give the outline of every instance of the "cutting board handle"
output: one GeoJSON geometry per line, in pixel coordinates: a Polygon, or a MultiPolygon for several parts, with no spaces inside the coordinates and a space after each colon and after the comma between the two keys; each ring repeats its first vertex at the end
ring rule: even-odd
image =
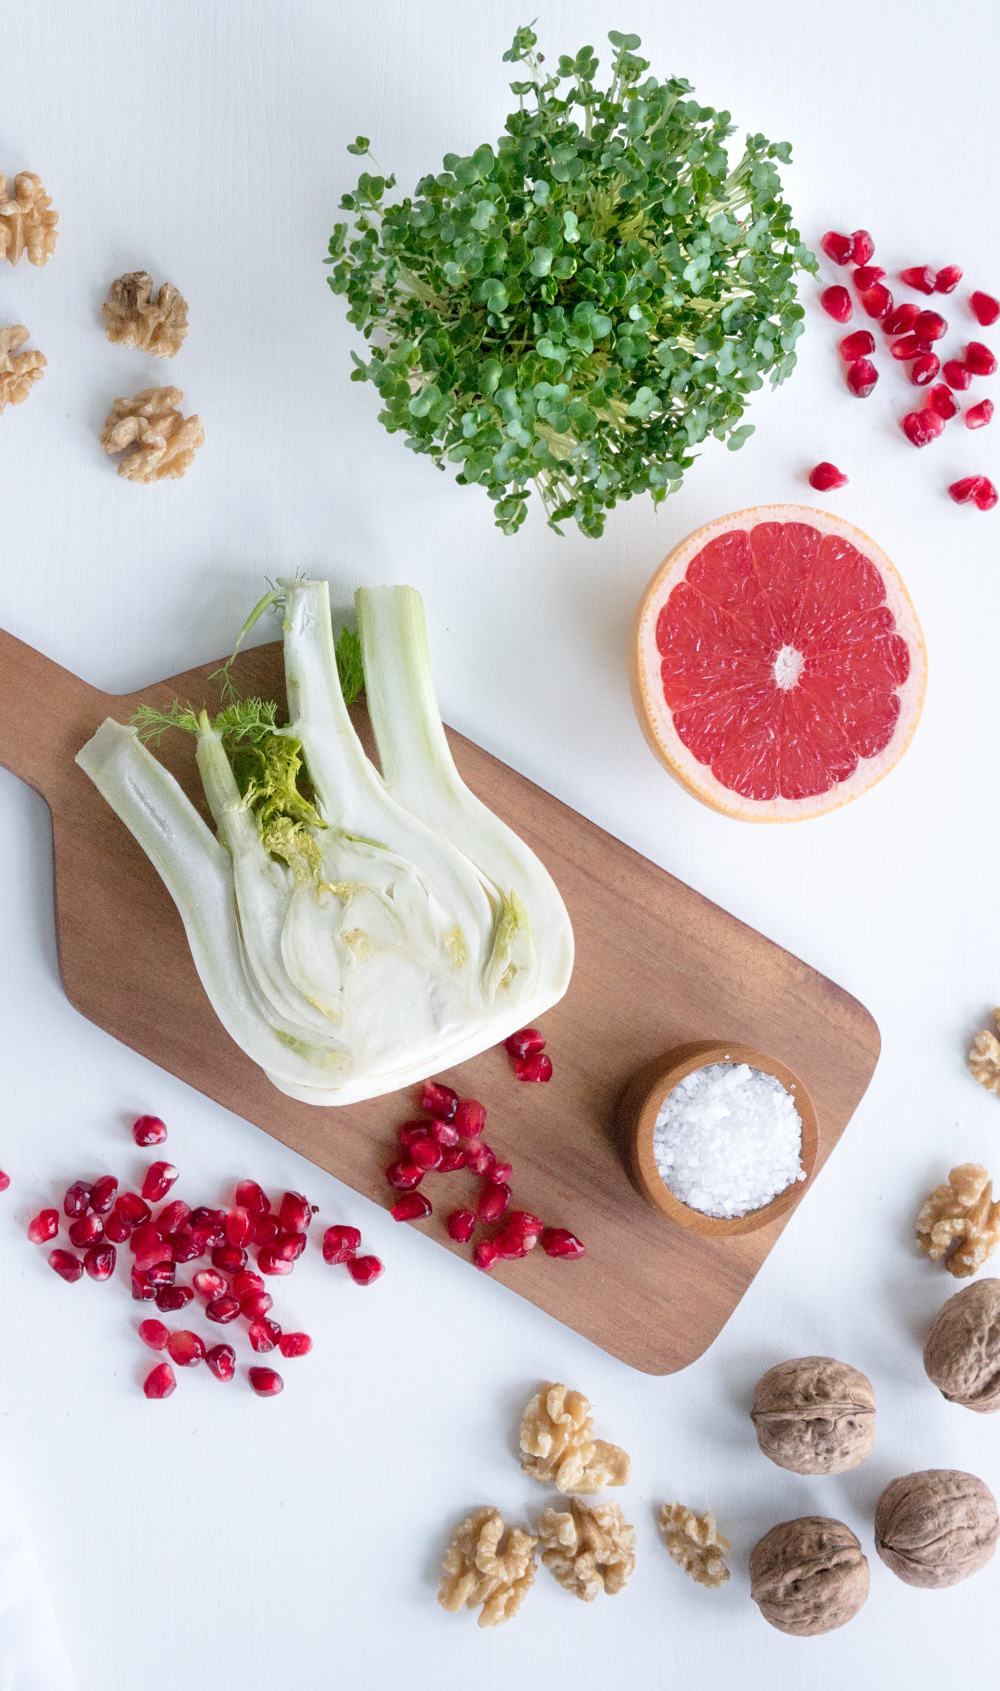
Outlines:
{"type": "Polygon", "coordinates": [[[7,768],[46,797],[51,795],[86,736],[86,729],[80,730],[81,721],[95,728],[103,712],[100,707],[101,693],[8,632],[0,628],[0,766],[7,768]]]}

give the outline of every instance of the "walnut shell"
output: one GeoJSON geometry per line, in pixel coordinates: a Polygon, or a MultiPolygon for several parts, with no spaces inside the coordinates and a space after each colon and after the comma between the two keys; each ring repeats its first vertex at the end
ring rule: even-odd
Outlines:
{"type": "Polygon", "coordinates": [[[760,1450],[778,1466],[802,1474],[835,1474],[857,1467],[871,1451],[875,1433],[875,1402],[872,1384],[862,1372],[849,1365],[828,1357],[811,1356],[780,1363],[762,1376],[755,1391],[752,1414],[760,1450]]]}
{"type": "Polygon", "coordinates": [[[869,1564],[854,1533],[843,1522],[823,1517],[803,1517],[777,1524],[755,1545],[750,1558],[751,1594],[765,1619],[779,1630],[797,1636],[813,1636],[831,1631],[849,1622],[864,1604],[869,1591],[869,1564]]]}
{"type": "Polygon", "coordinates": [[[907,1584],[927,1588],[949,1587],[981,1569],[992,1558],[1000,1531],[996,1500],[988,1486],[974,1475],[954,1470],[926,1470],[899,1477],[884,1489],[875,1508],[875,1547],[885,1564],[907,1584]]]}
{"type": "Polygon", "coordinates": [[[929,1334],[923,1353],[926,1372],[945,1398],[981,1413],[1000,1411],[1000,1279],[988,1278],[968,1286],[950,1298],[942,1307],[929,1334]]]}

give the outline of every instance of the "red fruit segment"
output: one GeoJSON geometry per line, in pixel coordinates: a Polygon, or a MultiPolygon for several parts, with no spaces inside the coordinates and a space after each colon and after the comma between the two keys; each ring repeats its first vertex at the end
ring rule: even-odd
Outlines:
{"type": "Polygon", "coordinates": [[[328,1228],[324,1235],[322,1250],[324,1261],[332,1265],[345,1263],[356,1256],[361,1244],[361,1234],[359,1230],[350,1226],[335,1225],[328,1228]]]}
{"type": "Polygon", "coordinates": [[[443,1173],[455,1172],[467,1166],[467,1155],[466,1150],[459,1146],[443,1149],[440,1163],[438,1167],[438,1172],[443,1173]]]}
{"type": "Polygon", "coordinates": [[[966,411],[964,420],[968,429],[977,429],[987,425],[991,420],[994,413],[993,403],[989,399],[985,399],[966,411]]]}
{"type": "Polygon", "coordinates": [[[966,346],[964,363],[974,376],[988,376],[994,374],[997,368],[997,360],[991,350],[983,343],[972,341],[966,346]]]}
{"type": "Polygon", "coordinates": [[[928,408],[922,411],[909,413],[902,419],[901,427],[908,439],[915,447],[922,448],[937,438],[943,432],[944,420],[935,409],[928,408]]]}
{"type": "Polygon", "coordinates": [[[57,1235],[59,1228],[59,1212],[55,1209],[50,1208],[43,1210],[28,1223],[27,1236],[32,1243],[41,1244],[49,1242],[57,1235]]]}
{"type": "MultiPolygon", "coordinates": [[[[224,1244],[214,1248],[211,1254],[213,1266],[226,1274],[232,1274],[240,1271],[245,1267],[247,1260],[247,1253],[245,1248],[224,1244]]],[[[305,1245],[304,1235],[291,1235],[302,1240],[302,1250],[305,1245]]]]}
{"type": "MultiPolygon", "coordinates": [[[[485,1106],[479,1101],[474,1099],[460,1099],[453,1120],[455,1128],[461,1138],[475,1138],[481,1136],[485,1128],[487,1113],[485,1106]]],[[[510,1049],[510,1043],[508,1039],[506,1048],[510,1049]]]]}
{"type": "Polygon", "coordinates": [[[950,387],[958,391],[964,391],[971,385],[972,373],[964,363],[955,358],[944,363],[942,372],[945,380],[950,387]]]}
{"type": "Polygon", "coordinates": [[[133,1267],[131,1274],[131,1296],[136,1301],[152,1301],[157,1295],[157,1289],[149,1281],[146,1275],[138,1271],[133,1267]]]}
{"type": "Polygon", "coordinates": [[[227,1283],[225,1277],[219,1272],[214,1269],[203,1269],[194,1273],[192,1281],[194,1288],[202,1298],[208,1301],[223,1294],[227,1289],[227,1283]]]}
{"type": "Polygon", "coordinates": [[[10,1176],[4,1171],[0,1169],[0,1193],[8,1189],[10,1185],[10,1176]]]}
{"type": "Polygon", "coordinates": [[[220,1324],[227,1324],[236,1318],[240,1313],[240,1301],[228,1293],[212,1299],[205,1307],[205,1314],[207,1319],[220,1324]]]}
{"type": "Polygon", "coordinates": [[[886,334],[893,335],[903,334],[911,330],[919,314],[919,307],[911,302],[903,302],[883,319],[883,328],[886,334]]]}
{"type": "Polygon", "coordinates": [[[943,337],[947,330],[948,324],[941,314],[932,310],[926,309],[919,312],[914,320],[913,327],[914,334],[927,341],[933,342],[943,337]]]}
{"type": "Polygon", "coordinates": [[[272,1246],[265,1246],[259,1251],[257,1259],[258,1266],[263,1274],[270,1276],[284,1276],[290,1274],[294,1268],[294,1261],[284,1257],[272,1246]]]}
{"type": "Polygon", "coordinates": [[[874,240],[870,232],[862,228],[854,231],[851,236],[852,248],[852,261],[859,266],[866,266],[874,254],[875,248],[874,240]]]}
{"type": "Polygon", "coordinates": [[[541,1245],[544,1252],[551,1257],[574,1260],[582,1257],[586,1254],[584,1245],[574,1234],[563,1228],[545,1228],[541,1235],[541,1245]]]}
{"type": "Polygon", "coordinates": [[[987,477],[980,475],[972,475],[956,481],[950,485],[948,490],[951,497],[956,503],[964,503],[975,502],[980,509],[990,509],[996,502],[996,491],[987,477]]]}
{"type": "Polygon", "coordinates": [[[962,278],[963,272],[958,265],[949,265],[937,270],[935,281],[935,291],[939,293],[952,293],[962,278]]]}
{"type": "Polygon", "coordinates": [[[509,1207],[512,1195],[510,1187],[505,1184],[495,1185],[491,1184],[487,1185],[481,1194],[477,1203],[477,1217],[480,1222],[489,1223],[500,1219],[509,1207]]]}
{"type": "Polygon", "coordinates": [[[148,1222],[143,1224],[132,1233],[129,1243],[135,1258],[135,1267],[138,1272],[145,1272],[158,1264],[172,1261],[172,1249],[169,1241],[162,1238],[154,1224],[148,1222]]]}
{"type": "Polygon", "coordinates": [[[847,484],[848,477],[833,464],[828,461],[821,461],[811,471],[808,478],[811,486],[818,491],[827,491],[839,488],[847,484]]]}
{"type": "Polygon", "coordinates": [[[994,508],[998,501],[998,493],[996,488],[989,478],[983,476],[979,478],[979,485],[973,495],[974,502],[980,510],[989,510],[994,508]]]}
{"type": "Polygon", "coordinates": [[[972,293],[970,297],[970,304],[977,321],[983,326],[990,326],[995,323],[1000,315],[1000,302],[993,296],[978,290],[972,293]]]}
{"type": "Polygon", "coordinates": [[[414,1162],[407,1160],[399,1160],[388,1167],[386,1171],[386,1178],[389,1184],[399,1191],[412,1191],[421,1183],[424,1171],[414,1162]]]}
{"type": "Polygon", "coordinates": [[[889,349],[892,357],[899,361],[908,361],[926,353],[930,350],[929,343],[923,340],[915,334],[910,333],[892,342],[889,349]]]}
{"type": "Polygon", "coordinates": [[[190,1215],[190,1207],[180,1199],[166,1204],[157,1217],[156,1225],[161,1234],[172,1237],[185,1227],[190,1215]]]}
{"type": "Polygon", "coordinates": [[[458,1243],[467,1243],[471,1238],[476,1226],[476,1217],[473,1211],[466,1209],[456,1209],[447,1217],[446,1228],[450,1237],[458,1243]]]}
{"type": "Polygon", "coordinates": [[[451,1087],[432,1081],[426,1081],[421,1088],[420,1099],[420,1108],[427,1115],[444,1120],[453,1120],[459,1101],[457,1093],[451,1087]]]}
{"type": "Polygon", "coordinates": [[[513,1166],[510,1162],[496,1161],[486,1172],[487,1180],[498,1185],[504,1184],[509,1182],[513,1173],[513,1166]]]}
{"type": "Polygon", "coordinates": [[[932,388],[928,396],[928,404],[945,420],[954,417],[959,409],[958,404],[950,388],[942,383],[932,388]]]}
{"type": "Polygon", "coordinates": [[[926,353],[914,360],[910,368],[909,374],[910,382],[917,386],[925,386],[934,381],[940,372],[940,361],[934,353],[926,353]]]}
{"type": "Polygon", "coordinates": [[[84,1267],[88,1275],[96,1281],[101,1282],[108,1280],[114,1272],[117,1257],[117,1253],[113,1244],[102,1243],[92,1245],[86,1252],[84,1258],[84,1267]]]}
{"type": "Polygon", "coordinates": [[[186,1307],[194,1298],[194,1292],[190,1287],[173,1285],[163,1287],[157,1290],[155,1300],[158,1308],[163,1312],[176,1312],[186,1307]]]}
{"type": "Polygon", "coordinates": [[[495,1242],[490,1240],[485,1240],[480,1242],[474,1247],[473,1260],[476,1267],[485,1272],[489,1272],[494,1266],[500,1255],[499,1248],[495,1242]]]}
{"type": "Polygon", "coordinates": [[[830,230],[822,236],[820,244],[823,252],[831,261],[839,265],[844,265],[851,261],[854,251],[854,242],[852,236],[830,230]]]}
{"type": "Polygon", "coordinates": [[[183,1329],[170,1333],[166,1347],[171,1360],[178,1365],[184,1367],[195,1366],[205,1358],[206,1348],[200,1336],[190,1330],[183,1329]]]}
{"type": "Polygon", "coordinates": [[[74,1283],[82,1277],[84,1270],[83,1264],[78,1257],[63,1249],[57,1247],[49,1254],[48,1261],[50,1267],[62,1278],[69,1283],[74,1283]]]}
{"type": "Polygon", "coordinates": [[[850,295],[846,287],[839,285],[834,285],[825,289],[820,296],[820,302],[824,310],[837,322],[844,323],[850,319],[853,309],[850,295]]]}
{"type": "Polygon", "coordinates": [[[143,1390],[146,1398],[152,1400],[159,1400],[170,1396],[176,1388],[176,1378],[172,1369],[168,1363],[161,1363],[154,1367],[144,1381],[143,1390]]]}
{"type": "Polygon", "coordinates": [[[893,297],[889,289],[882,282],[878,282],[871,288],[861,295],[861,304],[867,315],[876,320],[884,319],[893,309],[893,297]]]}
{"type": "Polygon", "coordinates": [[[196,1238],[193,1232],[187,1228],[182,1228],[170,1237],[172,1252],[175,1263],[181,1264],[190,1262],[198,1259],[205,1254],[201,1238],[196,1238]]]}
{"type": "Polygon", "coordinates": [[[250,1211],[241,1206],[237,1206],[228,1212],[225,1223],[226,1243],[232,1247],[241,1247],[246,1244],[252,1232],[253,1218],[250,1211]]]}
{"type": "Polygon", "coordinates": [[[252,1240],[255,1246],[267,1245],[273,1242],[281,1229],[276,1215],[269,1213],[255,1217],[252,1232],[252,1240]]]}
{"type": "Polygon", "coordinates": [[[244,1293],[240,1299],[240,1312],[243,1317],[252,1321],[258,1321],[268,1314],[273,1306],[273,1300],[267,1292],[262,1290],[244,1293]]]}
{"type": "Polygon", "coordinates": [[[503,1227],[494,1240],[501,1257],[505,1259],[523,1259],[536,1245],[543,1231],[543,1224],[540,1218],[524,1211],[511,1211],[507,1217],[503,1227]]]}
{"type": "Polygon", "coordinates": [[[494,1153],[488,1145],[481,1141],[472,1141],[466,1148],[466,1164],[470,1172],[478,1176],[483,1176],[489,1173],[496,1160],[494,1153]]]}
{"type": "Polygon", "coordinates": [[[546,1042],[544,1038],[536,1028],[525,1028],[512,1035],[504,1042],[506,1050],[513,1058],[522,1058],[539,1053],[544,1050],[546,1042]]]}
{"type": "Polygon", "coordinates": [[[146,1319],[141,1322],[138,1327],[139,1336],[148,1347],[161,1352],[166,1346],[170,1335],[169,1330],[161,1321],[154,1319],[146,1319]]]}
{"type": "Polygon", "coordinates": [[[91,1194],[91,1186],[85,1182],[76,1181],[68,1188],[64,1198],[64,1212],[67,1217],[76,1218],[85,1215],[90,1206],[91,1194]]]}
{"type": "Polygon", "coordinates": [[[270,1209],[270,1201],[260,1185],[252,1180],[247,1179],[239,1181],[235,1190],[235,1203],[253,1216],[265,1215],[270,1209]]]}
{"type": "Polygon", "coordinates": [[[178,1178],[178,1170],[167,1162],[155,1161],[148,1169],[141,1188],[141,1197],[151,1204],[161,1201],[178,1178]]]}
{"type": "Polygon", "coordinates": [[[226,1382],[234,1379],[236,1359],[233,1347],[224,1342],[207,1349],[205,1358],[208,1368],[214,1376],[221,1381],[226,1382]]]}
{"type": "Polygon", "coordinates": [[[304,1195],[294,1192],[285,1192],[279,1205],[278,1217],[280,1225],[285,1231],[303,1234],[308,1230],[312,1219],[312,1209],[304,1195]]]}
{"type": "Polygon", "coordinates": [[[173,1261],[154,1263],[144,1272],[148,1283],[157,1289],[172,1287],[175,1277],[176,1270],[173,1261]]]}
{"type": "Polygon", "coordinates": [[[287,1359],[297,1358],[306,1355],[311,1351],[313,1344],[311,1337],[302,1331],[301,1332],[283,1333],[278,1340],[278,1347],[282,1356],[287,1359]]]}
{"type": "Polygon", "coordinates": [[[110,1211],[114,1203],[119,1183],[115,1177],[108,1175],[98,1179],[92,1186],[90,1202],[91,1208],[95,1213],[103,1215],[110,1211]]]}
{"type": "Polygon", "coordinates": [[[411,1221],[424,1219],[432,1214],[432,1205],[425,1195],[419,1192],[410,1192],[403,1195],[392,1206],[390,1212],[397,1222],[411,1221]]]}
{"type": "Polygon", "coordinates": [[[154,1116],[145,1115],[140,1117],[133,1123],[132,1132],[133,1138],[136,1144],[142,1147],[146,1147],[164,1142],[167,1136],[167,1129],[165,1124],[161,1119],[154,1116]]]}
{"type": "Polygon", "coordinates": [[[856,397],[865,398],[872,392],[879,379],[878,371],[868,358],[861,358],[852,363],[847,370],[845,379],[850,392],[856,397]]]}
{"type": "Polygon", "coordinates": [[[248,1372],[249,1381],[252,1388],[256,1394],[265,1397],[273,1397],[282,1393],[284,1383],[282,1377],[275,1370],[265,1367],[251,1367],[248,1372]]]}
{"type": "MultiPolygon", "coordinates": [[[[840,355],[846,362],[851,363],[874,352],[876,343],[874,336],[869,330],[858,330],[843,338],[839,344],[840,355]]],[[[519,1055],[528,1053],[514,1053],[519,1055]]]]}
{"type": "Polygon", "coordinates": [[[853,277],[854,284],[859,293],[868,291],[884,278],[886,272],[881,266],[865,264],[855,270],[853,277]]]}
{"type": "Polygon", "coordinates": [[[930,294],[934,292],[936,287],[937,274],[929,265],[911,267],[900,272],[900,279],[909,287],[924,294],[930,294]]]}
{"type": "Polygon", "coordinates": [[[84,1250],[103,1238],[104,1229],[100,1217],[93,1215],[89,1215],[80,1217],[71,1224],[68,1230],[70,1241],[76,1248],[84,1250]]]}
{"type": "Polygon", "coordinates": [[[346,1264],[349,1274],[356,1284],[367,1286],[380,1277],[384,1270],[380,1259],[373,1255],[351,1257],[346,1264]]]}
{"type": "Polygon", "coordinates": [[[521,1082],[536,1083],[546,1083],[551,1080],[553,1072],[552,1061],[545,1052],[523,1058],[515,1059],[513,1067],[516,1078],[521,1082]]]}
{"type": "Polygon", "coordinates": [[[252,1322],[248,1329],[248,1338],[252,1349],[259,1354],[265,1354],[274,1349],[277,1343],[280,1329],[276,1324],[263,1317],[252,1322]]]}
{"type": "Polygon", "coordinates": [[[123,1222],[129,1226],[130,1230],[150,1219],[151,1211],[148,1204],[136,1193],[128,1191],[119,1196],[115,1202],[114,1213],[120,1216],[123,1222]]]}
{"type": "Polygon", "coordinates": [[[437,1139],[428,1134],[420,1138],[414,1139],[409,1148],[410,1159],[423,1173],[439,1168],[442,1156],[442,1148],[437,1139]]]}

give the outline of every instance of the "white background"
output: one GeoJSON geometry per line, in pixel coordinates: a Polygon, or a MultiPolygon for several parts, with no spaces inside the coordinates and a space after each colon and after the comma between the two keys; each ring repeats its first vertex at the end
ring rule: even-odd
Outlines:
{"type": "MultiPolygon", "coordinates": [[[[177,0],[169,6],[7,0],[0,91],[0,170],[37,169],[62,213],[56,261],[0,272],[0,322],[25,322],[50,365],[27,405],[1,418],[0,622],[96,683],[123,691],[223,652],[268,573],[327,572],[343,605],[359,581],[411,581],[425,594],[445,715],[543,785],[841,981],[874,1011],[885,1056],[851,1131],[712,1352],[682,1375],[660,1380],[634,1374],[81,1021],[62,997],[54,952],[47,815],[40,799],[2,775],[3,1163],[13,1177],[0,1209],[0,1487],[31,1519],[82,1688],[395,1686],[642,1683],[764,1686],[807,1673],[813,1685],[930,1686],[991,1659],[1000,1565],[947,1594],[910,1591],[874,1559],[869,1605],[843,1633],[799,1643],[769,1630],[749,1601],[748,1550],[772,1522],[809,1511],[843,1516],[870,1546],[872,1503],[888,1478],[925,1465],[967,1466],[1000,1488],[1000,1428],[942,1401],[921,1373],[920,1335],[953,1283],[914,1254],[911,1221],[925,1190],[956,1160],[1000,1161],[1000,1105],[965,1076],[963,1048],[1000,990],[997,956],[996,545],[1000,522],[944,496],[955,475],[998,468],[997,431],[960,428],[918,455],[895,428],[910,389],[883,353],[883,385],[864,405],[845,395],[834,350],[837,332],[812,303],[799,374],[753,407],[758,433],[739,456],[713,445],[658,516],[644,501],[615,514],[602,541],[555,537],[534,517],[515,540],[500,537],[478,492],[457,489],[377,427],[374,391],[347,381],[352,335],[325,284],[324,245],[353,165],[342,147],[360,129],[405,180],[498,132],[507,108],[502,53],[528,9],[512,4],[177,0]],[[828,503],[876,536],[905,573],[928,635],[932,675],[922,730],[892,780],[844,812],[804,826],[754,830],[702,810],[660,771],[636,729],[625,683],[630,619],[643,584],[672,542],[705,519],[758,501],[810,499],[804,472],[829,456],[852,478],[828,503]],[[144,1402],[136,1307],[121,1287],[63,1286],[24,1239],[24,1222],[74,1176],[108,1168],[139,1178],[127,1122],[143,1109],[166,1117],[184,1194],[212,1200],[240,1173],[307,1190],[327,1219],[357,1219],[388,1269],[365,1293],[309,1258],[279,1302],[317,1341],[275,1403],[191,1373],[166,1405],[144,1402]],[[576,1605],[543,1572],[517,1622],[490,1636],[434,1605],[435,1570],[452,1521],[485,1500],[522,1519],[545,1500],[512,1455],[517,1411],[539,1378],[566,1379],[592,1396],[601,1430],[632,1452],[634,1479],[623,1501],[638,1530],[639,1570],[620,1598],[576,1605]],[[881,1408],[877,1452],[859,1472],[823,1483],[780,1473],[757,1452],[746,1413],[754,1379],[777,1359],[830,1351],[871,1373],[881,1408]],[[203,418],[208,442],[185,482],[141,489],[117,479],[96,438],[114,395],[169,378],[203,418]],[[98,305],[113,276],[139,266],[176,281],[191,302],[191,332],[168,369],[104,341],[98,305]],[[654,1505],[672,1497],[714,1509],[734,1541],[732,1584],[715,1595],[688,1585],[657,1544],[654,1505]]],[[[601,5],[547,4],[538,27],[552,54],[635,28],[659,73],[680,72],[743,125],[795,143],[789,183],[805,234],[869,225],[884,265],[963,263],[971,285],[1000,289],[995,193],[995,15],[988,5],[739,3],[601,5]]],[[[961,338],[975,328],[955,295],[961,338]]]]}

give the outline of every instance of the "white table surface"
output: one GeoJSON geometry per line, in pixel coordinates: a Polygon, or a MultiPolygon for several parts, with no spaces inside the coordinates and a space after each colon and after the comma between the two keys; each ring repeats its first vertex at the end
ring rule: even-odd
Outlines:
{"type": "MultiPolygon", "coordinates": [[[[942,1401],[921,1372],[920,1335],[954,1283],[914,1254],[911,1221],[927,1186],[963,1158],[1000,1165],[1000,1104],[967,1079],[962,1052],[999,990],[997,953],[996,547],[1000,518],[952,506],[943,489],[956,475],[997,466],[996,433],[960,429],[918,456],[894,428],[908,391],[894,368],[867,405],[848,399],[837,374],[834,328],[813,305],[797,378],[754,406],[758,435],[740,456],[713,445],[661,513],[637,502],[611,518],[603,541],[555,537],[534,516],[515,540],[500,536],[479,493],[456,489],[378,428],[374,391],[347,381],[352,334],[325,284],[324,245],[353,165],[342,147],[360,129],[406,178],[497,133],[507,108],[501,54],[529,9],[499,0],[480,5],[177,0],[169,7],[7,0],[0,107],[0,168],[39,170],[62,215],[55,262],[0,272],[0,320],[27,323],[50,366],[28,404],[1,419],[0,622],[100,685],[126,690],[224,651],[267,574],[326,572],[345,606],[357,582],[409,581],[425,594],[447,719],[615,833],[830,974],[867,1002],[883,1029],[884,1055],[872,1088],[837,1154],[709,1356],[669,1380],[635,1374],[83,1022],[62,996],[54,952],[48,820],[42,801],[2,774],[3,1127],[0,1158],[13,1180],[0,1205],[3,1306],[0,1484],[28,1513],[83,1691],[221,1686],[394,1686],[653,1683],[764,1686],[806,1672],[812,1685],[925,1685],[984,1666],[992,1649],[1000,1566],[943,1595],[908,1590],[874,1558],[868,1607],[844,1632],[801,1644],[768,1629],[748,1599],[746,1555],[766,1526],[801,1512],[843,1516],[870,1547],[873,1500],[891,1476],[926,1465],[965,1466],[1000,1487],[998,1427],[942,1401]],[[821,456],[842,463],[852,483],[828,503],[875,535],[902,567],[927,631],[932,677],[922,729],[893,779],[848,810],[801,827],[753,830],[701,809],[662,773],[640,739],[625,686],[629,625],[639,591],[670,543],[706,518],[759,501],[810,499],[803,472],[821,456]],[[307,1190],[328,1219],[356,1219],[388,1270],[366,1293],[310,1262],[278,1301],[317,1341],[276,1403],[192,1374],[166,1405],[144,1402],[136,1306],[120,1287],[62,1286],[24,1239],[25,1220],[78,1173],[138,1169],[126,1123],[147,1109],[165,1116],[184,1190],[212,1198],[239,1174],[307,1190]],[[490,1636],[435,1607],[435,1570],[452,1521],[485,1500],[522,1519],[545,1495],[519,1472],[512,1445],[520,1403],[543,1377],[566,1379],[592,1396],[601,1429],[632,1452],[639,1568],[625,1595],[583,1608],[543,1574],[517,1622],[490,1636]],[[757,1453],[746,1413],[753,1382],[774,1361],[828,1351],[869,1371],[881,1406],[877,1452],[857,1473],[823,1482],[781,1473],[757,1453]],[[117,480],[96,439],[111,398],[153,380],[176,380],[204,421],[208,442],[185,482],[144,489],[117,480]],[[104,341],[97,311],[109,280],[133,266],[176,281],[191,302],[184,352],[166,369],[104,341]],[[695,1589],[666,1560],[653,1527],[656,1503],[674,1497],[715,1510],[734,1541],[734,1580],[720,1595],[695,1589]]],[[[806,236],[863,223],[876,232],[882,264],[962,262],[972,285],[1000,288],[994,197],[996,15],[986,3],[809,5],[551,3],[539,26],[552,54],[601,39],[609,25],[641,31],[656,71],[689,75],[702,97],[796,148],[789,182],[806,236]]]]}

